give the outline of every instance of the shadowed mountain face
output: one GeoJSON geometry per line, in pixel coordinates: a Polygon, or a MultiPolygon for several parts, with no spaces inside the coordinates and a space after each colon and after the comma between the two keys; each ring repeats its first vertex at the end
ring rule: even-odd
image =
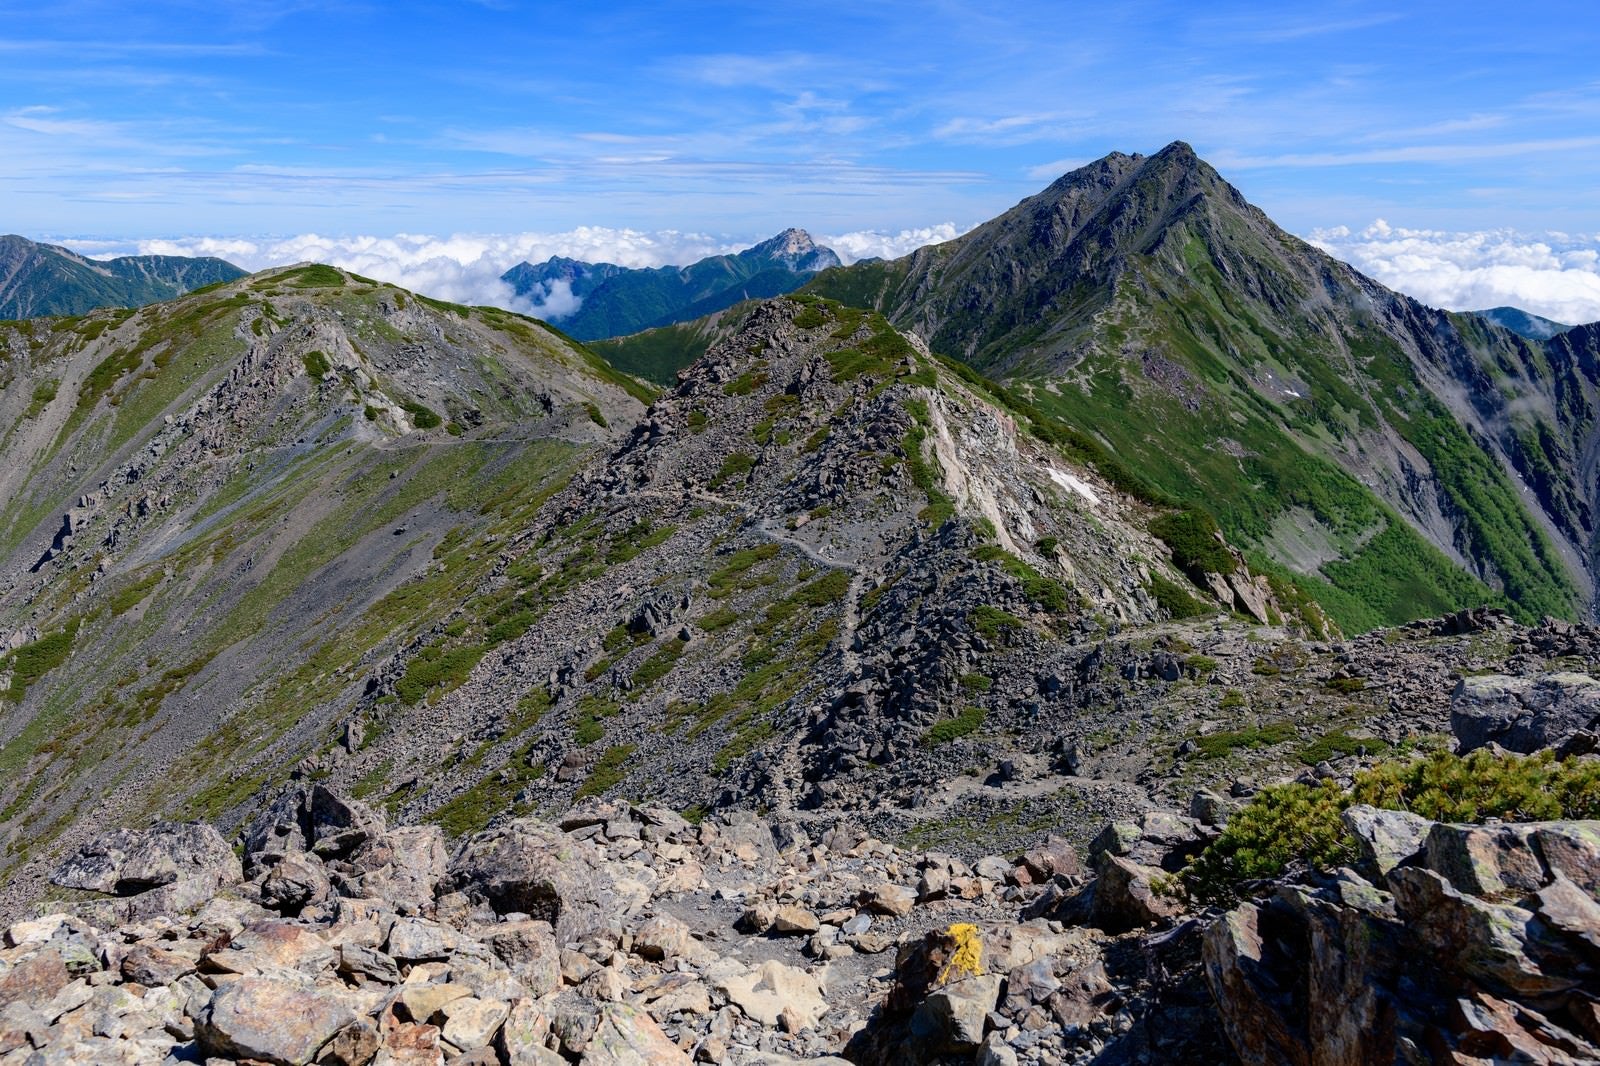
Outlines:
{"type": "Polygon", "coordinates": [[[817,245],[804,230],[790,229],[741,253],[707,258],[689,266],[634,269],[604,263],[590,264],[556,256],[540,265],[521,263],[502,276],[519,295],[548,303],[551,316],[568,334],[583,340],[617,336],[665,324],[695,319],[724,309],[740,301],[774,296],[793,291],[818,271],[841,263],[833,251],[817,245]],[[560,314],[564,298],[579,301],[575,310],[560,314]]]}
{"type": "Polygon", "coordinates": [[[1490,309],[1471,312],[1475,316],[1493,323],[1526,339],[1537,341],[1545,341],[1573,327],[1513,307],[1503,306],[1490,309]]]}
{"type": "Polygon", "coordinates": [[[893,260],[826,271],[807,290],[881,311],[900,328],[1031,393],[1038,406],[1097,436],[1164,493],[1212,509],[1228,534],[1330,607],[1346,627],[1361,628],[1468,604],[1492,592],[1525,618],[1588,612],[1594,597],[1593,390],[1583,364],[1588,335],[1560,336],[1542,346],[1476,317],[1436,311],[1385,288],[1273,225],[1183,143],[1149,157],[1116,154],[1070,174],[960,239],[893,260]]]}
{"type": "Polygon", "coordinates": [[[131,256],[102,261],[87,259],[62,247],[35,243],[18,236],[0,236],[0,319],[19,319],[51,315],[79,315],[101,307],[133,307],[171,299],[197,288],[242,277],[245,272],[221,259],[166,256],[131,256]]]}

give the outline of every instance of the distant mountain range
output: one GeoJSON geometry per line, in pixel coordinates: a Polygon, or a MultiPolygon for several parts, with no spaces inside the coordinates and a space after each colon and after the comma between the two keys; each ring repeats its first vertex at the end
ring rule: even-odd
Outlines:
{"type": "Polygon", "coordinates": [[[521,263],[502,275],[518,295],[546,304],[545,316],[568,334],[583,341],[617,336],[709,315],[744,300],[782,295],[798,288],[819,271],[842,264],[833,250],[818,245],[805,230],[791,228],[741,253],[709,257],[685,267],[629,268],[607,263],[590,263],[555,256],[541,264],[521,263]],[[569,294],[579,305],[568,314],[557,314],[560,296],[569,294]]]}
{"type": "Polygon", "coordinates": [[[1540,341],[1547,340],[1574,327],[1509,306],[1503,306],[1471,313],[1527,339],[1540,341]]]}
{"type": "Polygon", "coordinates": [[[20,319],[51,315],[80,315],[101,307],[135,307],[176,297],[209,284],[234,280],[247,272],[221,259],[150,255],[122,257],[104,261],[88,259],[62,247],[38,243],[16,235],[0,236],[0,319],[20,319]]]}

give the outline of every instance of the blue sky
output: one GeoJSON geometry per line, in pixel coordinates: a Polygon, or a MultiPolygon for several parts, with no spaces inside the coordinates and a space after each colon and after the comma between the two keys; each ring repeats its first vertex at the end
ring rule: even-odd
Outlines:
{"type": "Polygon", "coordinates": [[[1113,150],[1150,152],[1183,138],[1289,230],[1359,233],[1378,218],[1409,231],[1564,233],[1581,252],[1600,231],[1600,9],[1591,2],[1441,3],[950,2],[550,4],[539,3],[183,2],[0,3],[0,228],[36,237],[127,240],[237,236],[566,233],[584,227],[652,233],[668,230],[742,243],[795,223],[822,234],[969,226],[1001,211],[1067,169],[1113,150]]]}

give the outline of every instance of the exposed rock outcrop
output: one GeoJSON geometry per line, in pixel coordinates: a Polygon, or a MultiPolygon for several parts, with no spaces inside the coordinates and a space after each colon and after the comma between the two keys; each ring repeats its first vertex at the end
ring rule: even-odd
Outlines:
{"type": "Polygon", "coordinates": [[[1366,844],[1371,879],[1347,869],[1318,885],[1283,885],[1267,902],[1242,904],[1211,925],[1205,936],[1205,969],[1230,1038],[1246,1065],[1479,1062],[1571,1064],[1600,1060],[1595,983],[1600,965],[1600,822],[1565,822],[1480,826],[1406,824],[1394,833],[1395,820],[1358,816],[1347,821],[1366,844]]]}
{"type": "Polygon", "coordinates": [[[1583,750],[1593,750],[1596,732],[1600,727],[1600,680],[1583,673],[1562,672],[1532,676],[1489,675],[1462,677],[1452,698],[1451,725],[1463,753],[1494,744],[1511,751],[1527,754],[1546,748],[1562,748],[1584,737],[1589,741],[1583,750]]]}

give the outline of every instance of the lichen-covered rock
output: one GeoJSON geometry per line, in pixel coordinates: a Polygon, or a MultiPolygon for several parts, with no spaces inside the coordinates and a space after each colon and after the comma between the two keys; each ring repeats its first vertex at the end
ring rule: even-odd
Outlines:
{"type": "Polygon", "coordinates": [[[569,943],[627,917],[615,888],[616,877],[591,845],[536,822],[523,819],[472,837],[452,859],[449,873],[458,889],[482,900],[499,913],[519,913],[550,923],[559,943],[569,943]]]}
{"type": "Polygon", "coordinates": [[[689,1066],[691,1059],[667,1038],[657,1023],[646,1012],[621,1004],[608,1004],[601,1007],[595,1033],[586,1046],[582,1060],[583,1066],[689,1066]]]}
{"type": "Polygon", "coordinates": [[[1360,850],[1362,860],[1381,875],[1386,875],[1397,866],[1414,858],[1423,850],[1433,823],[1411,812],[1389,810],[1363,805],[1355,805],[1342,812],[1341,820],[1360,850]]]}
{"type": "Polygon", "coordinates": [[[1123,857],[1105,855],[1100,864],[1100,873],[1095,885],[1090,921],[1097,927],[1108,932],[1119,932],[1131,929],[1143,929],[1172,919],[1183,913],[1182,901],[1160,895],[1153,886],[1153,881],[1163,875],[1161,869],[1141,865],[1123,857]]]}
{"type": "Polygon", "coordinates": [[[1527,754],[1561,745],[1576,733],[1600,727],[1600,680],[1586,674],[1560,672],[1531,677],[1492,675],[1463,677],[1458,684],[1451,701],[1451,726],[1462,754],[1493,744],[1514,752],[1527,754]]]}
{"type": "Polygon", "coordinates": [[[356,1023],[354,1012],[338,1001],[307,986],[276,978],[247,976],[219,987],[195,1022],[201,1046],[211,1055],[261,1060],[279,1066],[307,1066],[340,1031],[356,1023]]]}
{"type": "Polygon", "coordinates": [[[62,861],[51,875],[51,882],[62,887],[126,896],[131,896],[183,881],[203,881],[213,887],[242,879],[240,863],[229,845],[213,827],[202,823],[159,823],[145,831],[113,830],[101,835],[62,861]]]}

